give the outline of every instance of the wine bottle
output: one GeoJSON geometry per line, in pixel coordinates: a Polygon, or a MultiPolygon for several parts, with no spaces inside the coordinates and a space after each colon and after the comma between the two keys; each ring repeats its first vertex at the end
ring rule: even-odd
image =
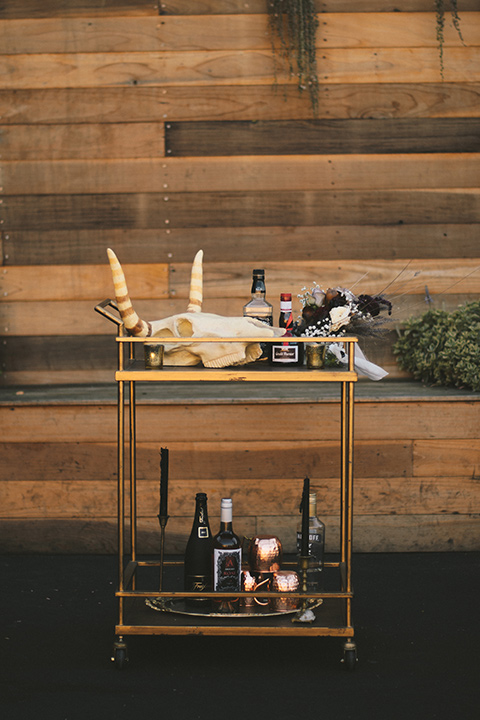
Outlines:
{"type": "MultiPolygon", "coordinates": [[[[272,344],[271,349],[271,360],[272,364],[288,364],[303,365],[304,358],[303,345],[302,343],[284,341],[280,344],[272,344]]],[[[280,306],[279,327],[285,328],[285,336],[291,336],[293,327],[292,298],[291,293],[282,293],[280,297],[280,306]]]]}
{"type": "MultiPolygon", "coordinates": [[[[307,573],[307,591],[318,592],[323,588],[322,575],[324,560],[325,532],[325,524],[317,518],[317,499],[315,491],[309,494],[309,526],[308,530],[309,540],[308,546],[309,550],[309,555],[307,573]]],[[[302,531],[300,526],[297,532],[297,546],[298,558],[300,558],[302,537],[302,531]]],[[[301,567],[299,559],[299,568],[301,567]]]]}
{"type": "MultiPolygon", "coordinates": [[[[232,515],[232,499],[224,497],[221,501],[221,514],[219,531],[213,540],[213,591],[220,593],[241,591],[241,575],[242,555],[241,542],[238,536],[233,532],[232,515]]],[[[223,612],[233,612],[238,605],[238,598],[232,597],[213,601],[218,605],[218,609],[223,612]]]]}
{"type": "MultiPolygon", "coordinates": [[[[273,325],[273,307],[270,303],[266,301],[266,296],[265,273],[264,269],[254,269],[252,275],[251,299],[243,308],[243,316],[257,319],[271,326],[273,325]]],[[[271,349],[269,343],[261,343],[262,354],[258,360],[265,360],[271,358],[271,349]]]]}
{"type": "MultiPolygon", "coordinates": [[[[195,514],[191,532],[186,548],[184,566],[184,589],[188,592],[212,592],[212,574],[211,559],[213,540],[208,520],[207,497],[206,493],[198,492],[196,496],[195,514]]],[[[193,606],[208,606],[212,601],[208,598],[200,597],[198,598],[187,598],[187,604],[193,606]]]]}

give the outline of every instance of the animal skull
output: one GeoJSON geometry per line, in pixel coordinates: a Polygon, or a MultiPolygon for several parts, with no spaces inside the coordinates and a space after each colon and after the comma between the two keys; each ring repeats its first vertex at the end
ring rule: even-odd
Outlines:
{"type": "Polygon", "coordinates": [[[256,319],[245,317],[227,317],[201,311],[203,296],[203,250],[198,251],[192,265],[189,303],[186,312],[155,321],[147,322],[139,318],[133,307],[129,297],[123,270],[114,252],[109,248],[107,252],[113,277],[115,296],[120,315],[126,329],[132,336],[141,337],[203,338],[239,338],[239,342],[221,343],[169,343],[164,346],[164,364],[172,366],[187,366],[202,363],[205,367],[218,368],[252,362],[260,357],[262,350],[259,342],[243,341],[240,338],[277,337],[284,335],[284,329],[271,327],[256,319]]]}

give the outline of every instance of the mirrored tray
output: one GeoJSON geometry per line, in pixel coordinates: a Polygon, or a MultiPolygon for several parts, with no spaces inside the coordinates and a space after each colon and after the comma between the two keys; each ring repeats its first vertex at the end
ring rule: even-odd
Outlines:
{"type": "MultiPolygon", "coordinates": [[[[234,612],[216,612],[211,610],[211,608],[202,608],[194,609],[186,605],[185,599],[171,598],[146,598],[145,603],[151,609],[162,612],[168,612],[191,616],[223,618],[225,619],[240,618],[264,617],[288,615],[294,614],[298,612],[298,608],[279,610],[270,608],[269,605],[262,606],[257,603],[246,606],[239,606],[238,611],[234,612]]],[[[308,600],[306,609],[311,610],[317,608],[323,603],[322,599],[308,600]]]]}

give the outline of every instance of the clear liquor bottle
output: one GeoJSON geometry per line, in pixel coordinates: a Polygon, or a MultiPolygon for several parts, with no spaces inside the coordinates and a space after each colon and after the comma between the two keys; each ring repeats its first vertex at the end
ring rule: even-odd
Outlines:
{"type": "MultiPolygon", "coordinates": [[[[266,323],[268,325],[273,326],[273,306],[266,300],[265,269],[254,269],[252,275],[251,299],[243,308],[243,316],[254,318],[266,323]]],[[[271,357],[271,350],[269,342],[261,344],[262,350],[262,354],[259,360],[264,360],[271,357]]]]}
{"type": "MultiPolygon", "coordinates": [[[[317,499],[315,491],[309,494],[309,526],[308,530],[309,540],[309,556],[307,572],[307,591],[318,592],[323,589],[323,574],[324,558],[325,536],[325,525],[317,516],[317,499]]],[[[301,574],[301,569],[300,557],[302,541],[302,531],[300,526],[297,532],[297,546],[299,571],[301,574]]]]}

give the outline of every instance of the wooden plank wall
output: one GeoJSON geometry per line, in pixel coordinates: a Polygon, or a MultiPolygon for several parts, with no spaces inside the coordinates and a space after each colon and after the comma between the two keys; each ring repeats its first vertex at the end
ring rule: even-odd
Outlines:
{"type": "MultiPolygon", "coordinates": [[[[318,2],[320,103],[317,117],[288,74],[277,72],[276,88],[264,0],[130,0],[47,0],[43,2],[4,0],[0,8],[0,74],[1,382],[6,398],[0,408],[2,435],[2,548],[8,550],[113,551],[115,520],[115,409],[90,383],[111,382],[115,358],[114,330],[92,307],[113,292],[105,248],[113,247],[124,265],[134,305],[147,320],[185,309],[191,260],[199,247],[205,250],[205,310],[236,316],[249,296],[251,268],[265,266],[268,292],[276,313],[280,291],[298,292],[310,282],[361,287],[366,293],[386,289],[395,302],[394,323],[425,308],[425,286],[438,306],[450,308],[480,293],[479,255],[480,19],[477,0],[459,0],[464,45],[447,22],[444,79],[440,73],[432,0],[404,0],[400,8],[387,0],[330,0],[318,2]],[[30,400],[37,387],[67,384],[54,402],[30,400]]],[[[423,402],[421,398],[362,402],[357,412],[357,550],[478,549],[478,398],[423,402]]],[[[191,497],[201,477],[211,496],[213,518],[220,491],[235,494],[242,532],[287,526],[298,499],[287,482],[310,467],[327,517],[335,518],[336,449],[334,442],[338,419],[329,422],[320,444],[306,433],[315,408],[306,401],[284,405],[279,431],[264,417],[270,435],[252,438],[258,404],[179,403],[162,410],[154,403],[140,412],[142,429],[163,427],[172,453],[172,473],[182,480],[172,498],[173,549],[179,550],[191,519],[191,497]],[[248,511],[248,491],[260,480],[267,485],[269,518],[248,511]]],[[[144,436],[140,457],[142,547],[155,549],[158,432],[144,436]]],[[[368,347],[369,356],[389,369],[393,379],[401,377],[387,343],[368,347]]]]}
{"type": "MultiPolygon", "coordinates": [[[[328,551],[339,549],[339,407],[331,395],[319,403],[316,390],[309,389],[306,397],[282,403],[261,396],[232,400],[215,394],[209,401],[183,396],[174,400],[163,388],[155,394],[150,387],[138,397],[138,522],[140,554],[159,552],[159,446],[170,448],[169,520],[167,530],[167,551],[183,553],[191,525],[196,491],[208,492],[211,529],[218,527],[221,496],[232,496],[235,508],[235,528],[239,534],[273,533],[281,538],[286,551],[293,552],[303,477],[308,473],[319,500],[319,513],[327,526],[328,551]]],[[[403,392],[383,401],[359,390],[356,409],[354,550],[368,552],[479,550],[479,421],[480,395],[420,397],[403,392]]],[[[116,411],[113,391],[108,400],[90,388],[79,388],[76,399],[26,389],[14,405],[0,401],[0,422],[4,428],[1,446],[3,461],[0,465],[0,546],[3,552],[114,552],[116,544],[116,411]]]]}
{"type": "MultiPolygon", "coordinates": [[[[198,247],[205,250],[205,309],[236,316],[248,298],[252,266],[265,265],[268,293],[277,313],[279,292],[291,290],[295,296],[309,282],[352,285],[365,275],[360,287],[369,293],[386,289],[396,300],[395,321],[424,309],[425,287],[446,308],[479,293],[479,255],[480,77],[479,62],[480,15],[475,0],[460,2],[464,45],[448,21],[445,34],[445,69],[442,81],[431,0],[402,2],[402,13],[388,0],[319,1],[318,59],[320,98],[318,117],[313,117],[307,95],[300,95],[290,75],[279,70],[275,79],[264,0],[178,0],[171,2],[27,2],[6,1],[0,9],[0,110],[2,259],[0,325],[3,337],[0,382],[5,385],[109,381],[113,365],[112,328],[91,309],[113,291],[104,250],[111,245],[125,265],[129,287],[141,314],[151,320],[185,308],[190,263],[198,247]]],[[[399,375],[388,344],[367,350],[395,376],[399,375]]]]}

